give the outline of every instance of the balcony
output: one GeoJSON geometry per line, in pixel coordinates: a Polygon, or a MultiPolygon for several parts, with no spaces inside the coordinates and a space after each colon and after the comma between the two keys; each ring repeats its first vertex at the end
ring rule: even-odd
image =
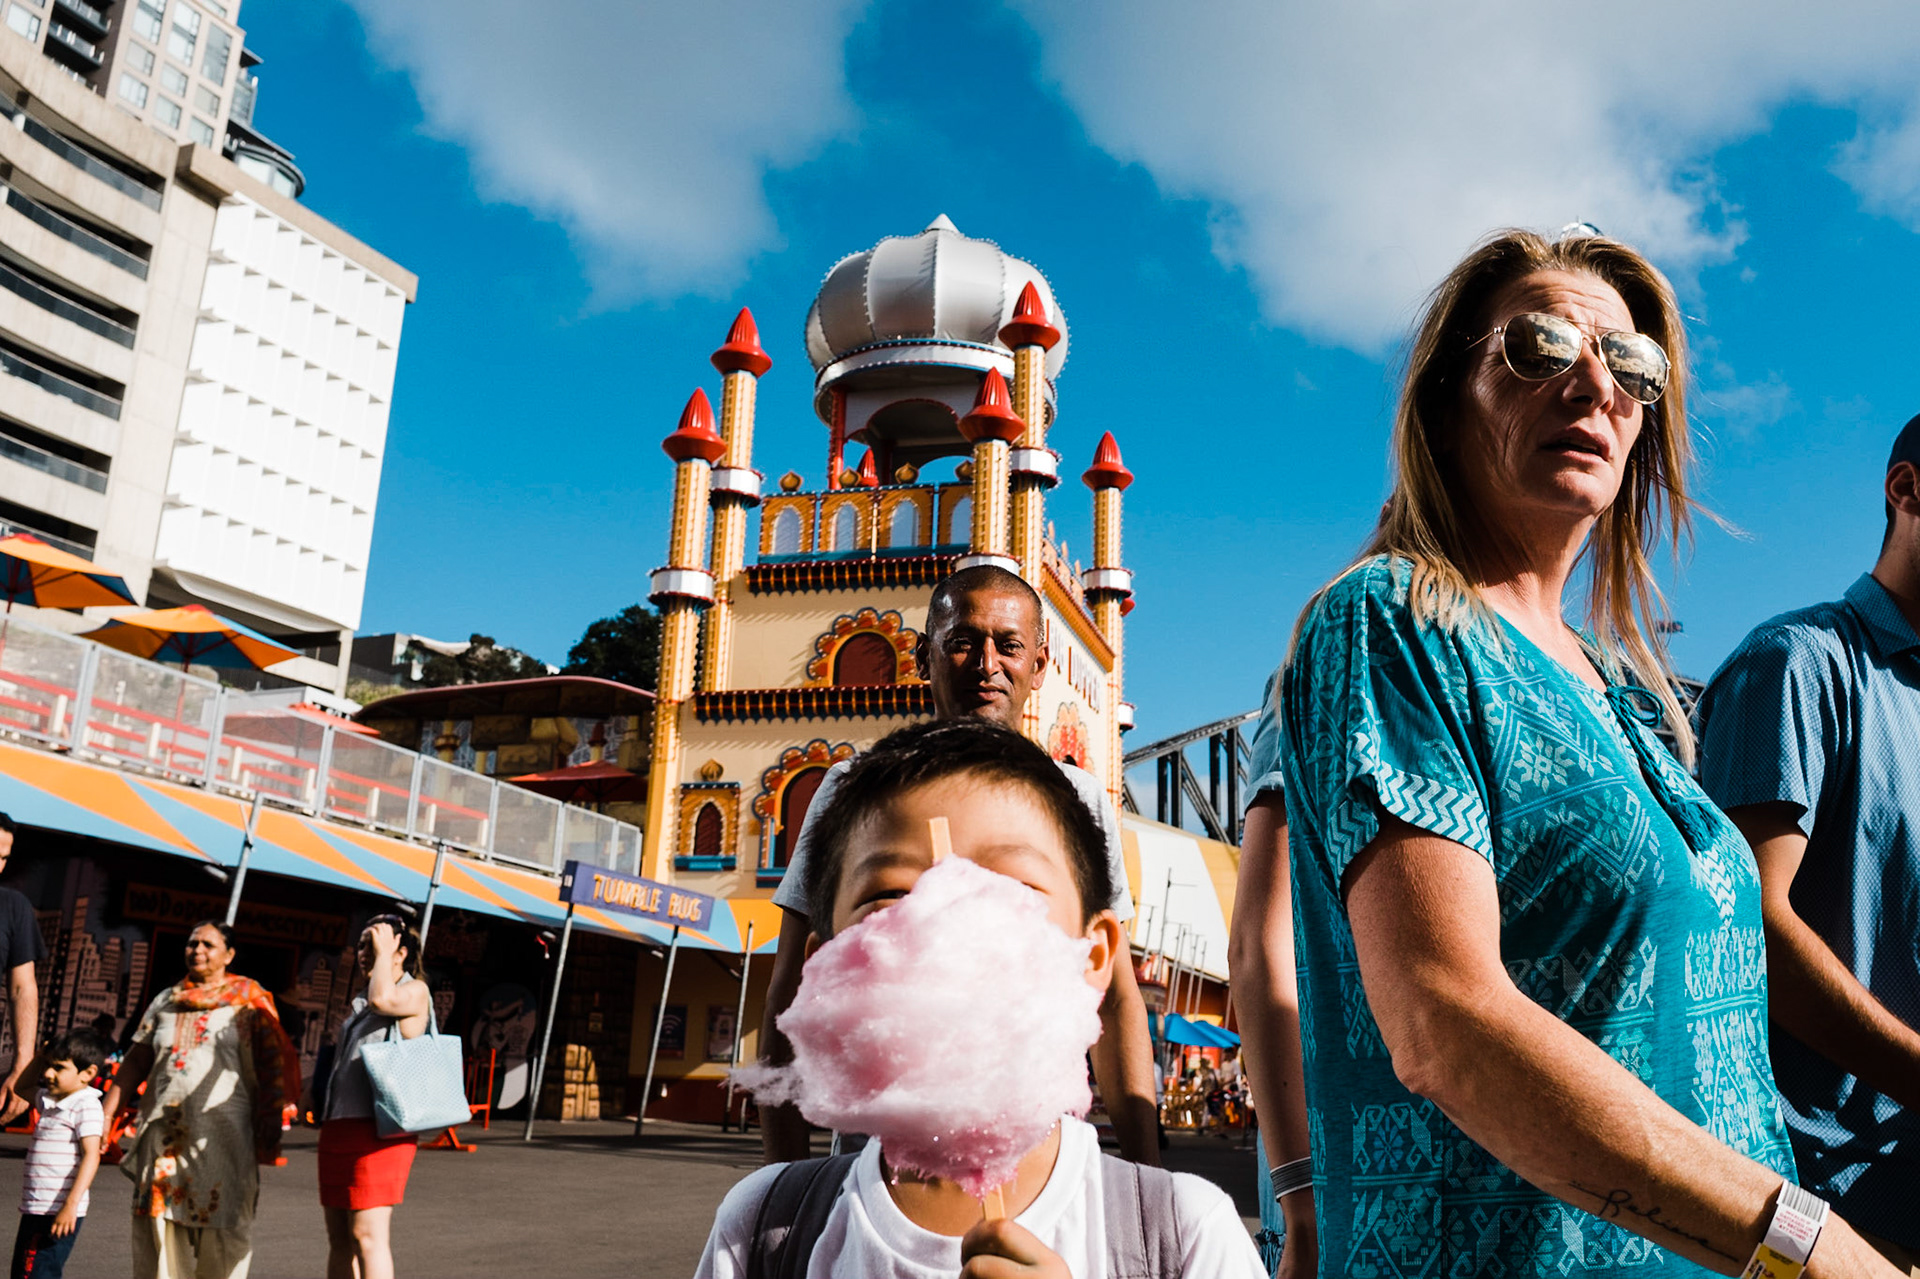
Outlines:
{"type": "Polygon", "coordinates": [[[12,292],[32,303],[85,329],[129,349],[135,345],[135,331],[130,327],[108,318],[48,288],[0,259],[0,287],[12,292]]]}
{"type": "Polygon", "coordinates": [[[42,365],[38,362],[15,351],[0,347],[0,372],[34,383],[49,393],[66,399],[116,421],[120,418],[122,406],[120,400],[102,394],[42,365]]]}
{"type": "Polygon", "coordinates": [[[54,0],[56,11],[66,15],[76,28],[97,41],[105,38],[109,30],[109,18],[105,12],[84,0],[54,0]]]}
{"type": "MultiPolygon", "coordinates": [[[[99,493],[107,491],[107,473],[62,457],[23,441],[0,433],[0,457],[99,493]]],[[[92,558],[92,548],[76,550],[70,542],[42,533],[35,534],[85,558],[92,558]]]]}
{"type": "Polygon", "coordinates": [[[259,706],[211,681],[10,618],[0,656],[0,734],[118,767],[230,793],[261,796],[266,803],[425,844],[439,844],[554,875],[570,860],[635,873],[640,869],[641,829],[399,747],[297,710],[259,706]]]}
{"type": "Polygon", "coordinates": [[[8,205],[51,233],[143,280],[148,277],[148,264],[86,228],[74,220],[27,196],[12,186],[4,186],[5,200],[8,205]]]}
{"type": "Polygon", "coordinates": [[[97,70],[103,65],[104,59],[103,53],[97,45],[74,30],[58,22],[50,21],[44,48],[47,54],[65,62],[90,70],[97,70]]]}
{"type": "Polygon", "coordinates": [[[0,114],[12,121],[15,127],[59,157],[121,193],[155,211],[162,207],[161,193],[141,183],[131,176],[109,165],[11,104],[0,100],[0,114]]]}

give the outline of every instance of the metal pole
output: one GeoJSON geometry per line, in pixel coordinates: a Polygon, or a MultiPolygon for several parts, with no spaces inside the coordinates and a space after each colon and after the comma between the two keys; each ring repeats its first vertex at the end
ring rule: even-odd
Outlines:
{"type": "Polygon", "coordinates": [[[1197,1016],[1201,1011],[1201,1000],[1204,993],[1204,985],[1207,979],[1204,966],[1207,952],[1207,940],[1203,936],[1200,941],[1194,981],[1189,987],[1188,996],[1192,1015],[1197,1016]]]}
{"type": "Polygon", "coordinates": [[[531,1140],[536,1112],[541,1093],[554,1022],[556,1018],[570,939],[574,922],[575,904],[569,903],[561,936],[551,988],[547,1017],[542,1032],[540,1048],[531,1077],[527,1115],[523,1135],[523,1142],[531,1140]]]}
{"type": "Polygon", "coordinates": [[[681,928],[678,924],[674,925],[666,960],[666,969],[654,1027],[643,1091],[637,1107],[634,1136],[637,1140],[642,1134],[644,1123],[644,1112],[649,1101],[668,998],[681,928]]]}
{"type": "Polygon", "coordinates": [[[444,882],[444,871],[448,850],[444,841],[436,841],[436,855],[428,894],[425,901],[418,932],[421,946],[421,956],[423,963],[426,955],[426,946],[438,891],[444,882]]]}
{"type": "Polygon", "coordinates": [[[753,950],[753,923],[750,919],[747,925],[733,1042],[730,1057],[725,1109],[723,1113],[723,1131],[730,1118],[734,1089],[734,1084],[731,1072],[737,1068],[744,1030],[744,1011],[747,995],[751,957],[753,950]]]}
{"type": "Polygon", "coordinates": [[[262,804],[262,793],[256,788],[245,826],[239,858],[233,876],[224,923],[230,927],[235,923],[252,850],[262,804]]]}

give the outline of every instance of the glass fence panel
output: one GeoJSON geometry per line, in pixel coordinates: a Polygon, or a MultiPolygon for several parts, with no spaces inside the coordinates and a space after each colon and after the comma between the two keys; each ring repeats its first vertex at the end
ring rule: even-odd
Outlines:
{"type": "Polygon", "coordinates": [[[72,636],[0,622],[0,731],[54,741],[65,741],[71,731],[74,702],[90,643],[72,636]]]}
{"type": "Polygon", "coordinates": [[[82,743],[90,751],[127,763],[195,781],[204,776],[219,685],[149,661],[101,648],[82,743]]]}
{"type": "Polygon", "coordinates": [[[614,868],[616,822],[602,815],[579,807],[569,807],[566,813],[563,850],[560,861],[577,860],[583,863],[605,868],[614,868]]]}
{"type": "Polygon", "coordinates": [[[555,801],[512,785],[501,785],[498,791],[498,807],[492,847],[495,856],[548,869],[558,869],[559,861],[555,856],[556,812],[561,806],[555,801]]]}
{"type": "Polygon", "coordinates": [[[413,831],[417,839],[440,839],[465,848],[484,849],[488,844],[488,809],[495,784],[491,779],[436,759],[422,758],[421,788],[413,831]]]}
{"type": "Polygon", "coordinates": [[[230,709],[223,723],[214,781],[229,787],[261,791],[269,800],[304,808],[315,807],[318,801],[317,775],[325,732],[321,724],[304,717],[273,710],[246,711],[230,709]]]}
{"type": "Polygon", "coordinates": [[[327,782],[327,812],[371,825],[406,832],[414,766],[419,755],[375,738],[335,729],[327,782]]]}

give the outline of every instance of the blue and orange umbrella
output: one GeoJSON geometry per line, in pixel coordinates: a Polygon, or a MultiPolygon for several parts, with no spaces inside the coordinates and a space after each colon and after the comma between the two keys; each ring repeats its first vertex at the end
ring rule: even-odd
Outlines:
{"type": "Polygon", "coordinates": [[[93,562],[59,549],[30,534],[16,533],[0,539],[0,597],[5,599],[7,612],[16,603],[48,608],[76,608],[137,603],[121,577],[101,571],[93,562]]]}
{"type": "Polygon", "coordinates": [[[184,670],[189,664],[242,669],[264,669],[299,656],[296,651],[194,603],[180,607],[131,613],[117,617],[83,636],[114,649],[159,662],[179,662],[184,670]]]}

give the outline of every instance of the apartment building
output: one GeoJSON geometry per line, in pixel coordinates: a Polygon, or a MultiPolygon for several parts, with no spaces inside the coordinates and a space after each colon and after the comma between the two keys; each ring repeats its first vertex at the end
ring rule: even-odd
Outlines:
{"type": "Polygon", "coordinates": [[[0,0],[0,378],[0,523],[33,532],[124,575],[137,596],[155,606],[199,601],[307,653],[274,674],[340,692],[360,611],[399,341],[416,277],[297,202],[305,181],[289,155],[252,127],[257,82],[234,5],[195,0],[0,0]]]}

